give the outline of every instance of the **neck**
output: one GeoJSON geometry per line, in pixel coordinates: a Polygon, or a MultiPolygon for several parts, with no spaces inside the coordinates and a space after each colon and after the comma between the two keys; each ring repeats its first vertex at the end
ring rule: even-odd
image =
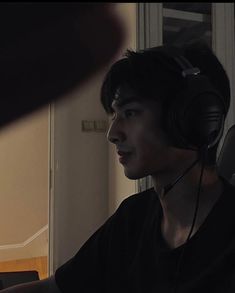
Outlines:
{"type": "MultiPolygon", "coordinates": [[[[164,196],[164,188],[169,182],[173,182],[178,175],[176,174],[169,176],[169,179],[157,177],[153,176],[154,188],[159,197],[163,212],[163,216],[161,225],[163,236],[170,247],[176,247],[185,242],[190,231],[195,210],[198,191],[201,166],[197,165],[187,174],[164,196]]],[[[209,170],[205,169],[202,176],[200,198],[199,203],[199,207],[195,224],[192,234],[195,234],[209,213],[222,192],[222,183],[215,170],[209,170]]]]}

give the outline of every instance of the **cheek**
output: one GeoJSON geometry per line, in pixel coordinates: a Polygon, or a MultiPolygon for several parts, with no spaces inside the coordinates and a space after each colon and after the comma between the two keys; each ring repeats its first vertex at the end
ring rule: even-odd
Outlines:
{"type": "Polygon", "coordinates": [[[164,157],[166,157],[169,149],[169,145],[167,143],[162,137],[160,134],[158,134],[151,132],[147,132],[142,135],[141,139],[138,144],[139,146],[137,149],[137,154],[139,154],[141,160],[146,161],[153,161],[158,160],[164,157]]]}
{"type": "Polygon", "coordinates": [[[148,131],[143,131],[142,139],[141,141],[141,145],[142,145],[144,150],[147,152],[161,151],[165,150],[169,147],[169,143],[167,141],[166,137],[162,131],[153,129],[149,129],[148,131]]]}
{"type": "Polygon", "coordinates": [[[140,142],[141,148],[138,150],[140,151],[138,159],[140,165],[144,168],[148,168],[154,171],[155,169],[168,168],[167,166],[169,166],[174,160],[175,159],[172,152],[172,148],[167,137],[164,132],[163,132],[159,129],[153,129],[149,131],[144,133],[142,137],[142,141],[140,142]]]}

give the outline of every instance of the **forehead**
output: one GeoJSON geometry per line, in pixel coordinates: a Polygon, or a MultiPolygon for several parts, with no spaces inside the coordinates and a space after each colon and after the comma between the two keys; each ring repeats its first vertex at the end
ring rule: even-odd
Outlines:
{"type": "Polygon", "coordinates": [[[141,96],[137,94],[135,90],[132,89],[129,85],[125,84],[119,86],[116,91],[114,97],[114,98],[112,101],[112,106],[121,107],[127,104],[132,103],[143,103],[144,101],[144,99],[140,97],[141,96]]]}
{"type": "Polygon", "coordinates": [[[112,110],[119,109],[123,107],[128,104],[132,104],[134,103],[140,105],[143,109],[147,109],[150,108],[153,112],[157,111],[158,114],[161,108],[161,104],[159,100],[151,98],[146,92],[146,96],[143,96],[137,93],[137,91],[127,84],[122,84],[122,85],[118,87],[116,91],[113,99],[111,105],[112,110]]]}

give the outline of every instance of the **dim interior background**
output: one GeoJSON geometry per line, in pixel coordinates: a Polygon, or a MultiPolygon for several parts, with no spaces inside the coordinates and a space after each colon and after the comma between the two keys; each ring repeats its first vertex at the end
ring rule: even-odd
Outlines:
{"type": "MultiPolygon", "coordinates": [[[[26,117],[6,127],[0,131],[0,192],[1,196],[0,215],[0,229],[1,233],[0,250],[0,271],[37,270],[41,279],[54,272],[57,267],[73,256],[90,235],[113,213],[123,199],[129,195],[151,186],[151,181],[148,177],[137,181],[128,180],[123,174],[122,169],[117,160],[114,147],[108,144],[106,137],[106,131],[109,121],[99,102],[99,93],[102,81],[107,68],[100,72],[80,87],[67,95],[66,99],[51,104],[34,114],[26,117]]],[[[127,48],[136,49],[168,43],[177,44],[186,42],[196,38],[203,38],[213,48],[224,65],[229,75],[233,92],[234,80],[234,3],[176,3],[117,3],[116,8],[126,25],[128,32],[127,42],[124,46],[119,58],[127,48]]],[[[225,131],[234,123],[234,101],[232,97],[230,111],[226,120],[225,131]]]]}

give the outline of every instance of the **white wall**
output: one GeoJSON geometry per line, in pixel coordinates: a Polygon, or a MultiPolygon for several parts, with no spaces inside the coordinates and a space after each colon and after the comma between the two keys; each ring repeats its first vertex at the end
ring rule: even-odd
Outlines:
{"type": "MultiPolygon", "coordinates": [[[[121,196],[126,195],[127,188],[132,190],[133,182],[131,182],[131,188],[127,187],[129,183],[122,181],[121,176],[117,171],[116,166],[114,173],[111,166],[108,162],[113,162],[112,150],[109,158],[109,148],[105,133],[87,132],[82,132],[81,127],[82,120],[108,120],[107,116],[100,103],[100,89],[105,74],[108,68],[107,68],[88,81],[82,86],[72,92],[61,101],[54,104],[54,135],[53,139],[54,151],[53,157],[54,161],[54,185],[51,199],[51,218],[50,225],[52,237],[50,239],[51,250],[50,261],[50,273],[54,272],[56,268],[74,255],[82,245],[109,216],[109,194],[112,193],[110,202],[117,202],[121,196]],[[114,191],[113,189],[116,184],[120,184],[121,188],[114,191]],[[109,179],[115,184],[109,184],[109,179]]],[[[128,20],[131,24],[131,31],[135,26],[135,4],[130,3],[126,4],[117,4],[117,8],[120,12],[124,22],[128,20]]],[[[135,47],[135,33],[129,32],[131,46],[135,47]]]]}
{"type": "Polygon", "coordinates": [[[54,212],[54,223],[53,268],[56,268],[72,256],[84,242],[103,222],[107,218],[108,210],[108,194],[107,190],[108,182],[108,156],[107,158],[108,146],[106,140],[105,133],[86,132],[82,132],[81,127],[82,120],[107,120],[106,115],[99,102],[99,89],[101,81],[99,75],[92,79],[83,87],[75,91],[62,102],[55,104],[54,133],[54,156],[55,160],[54,189],[54,201],[52,209],[54,212]]]}
{"type": "Polygon", "coordinates": [[[0,261],[27,258],[47,255],[48,251],[48,233],[47,229],[48,221],[48,179],[49,175],[48,166],[48,158],[49,152],[48,143],[48,107],[24,117],[5,127],[0,129],[0,227],[1,234],[0,241],[0,261]]]}

